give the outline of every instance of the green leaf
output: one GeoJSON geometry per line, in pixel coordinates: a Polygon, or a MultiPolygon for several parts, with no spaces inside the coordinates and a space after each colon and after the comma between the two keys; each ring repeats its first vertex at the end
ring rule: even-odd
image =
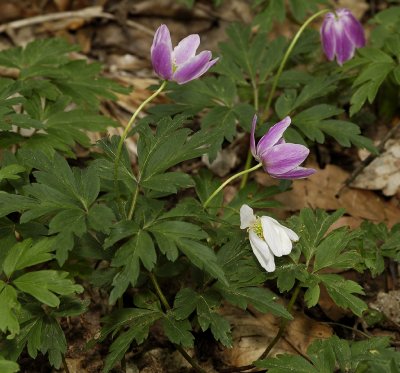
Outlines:
{"type": "Polygon", "coordinates": [[[83,290],[82,286],[75,284],[71,280],[67,278],[68,273],[54,270],[40,270],[42,271],[29,272],[22,275],[13,281],[13,283],[19,290],[31,295],[43,303],[51,307],[58,307],[60,303],[59,298],[54,294],[65,295],[70,295],[74,293],[81,293],[83,290]]]}
{"type": "Polygon", "coordinates": [[[15,362],[8,360],[5,359],[0,356],[0,371],[3,373],[15,373],[19,371],[19,365],[15,362]]]}
{"type": "Polygon", "coordinates": [[[141,182],[142,187],[161,192],[170,193],[177,193],[178,190],[193,187],[194,185],[193,179],[188,175],[181,172],[166,172],[166,173],[154,175],[145,181],[141,182]]]}
{"type": "Polygon", "coordinates": [[[270,312],[276,316],[283,317],[290,320],[294,318],[292,316],[285,308],[285,307],[275,302],[277,298],[272,292],[264,288],[258,287],[236,287],[238,288],[228,287],[218,284],[215,287],[224,297],[226,299],[233,304],[243,309],[246,309],[249,303],[259,311],[263,313],[270,312]]]}
{"type": "Polygon", "coordinates": [[[162,320],[162,325],[165,333],[169,340],[174,343],[181,345],[184,347],[193,347],[194,338],[191,332],[191,326],[189,320],[175,320],[173,313],[167,313],[162,320]]]}
{"type": "Polygon", "coordinates": [[[18,164],[12,164],[1,168],[0,171],[0,183],[3,179],[14,180],[18,179],[21,177],[17,174],[24,172],[25,168],[22,166],[18,164]]]}
{"type": "Polygon", "coordinates": [[[136,309],[124,309],[113,312],[110,316],[107,316],[104,320],[106,324],[102,331],[101,340],[112,331],[114,331],[114,335],[122,326],[129,326],[128,330],[120,334],[113,342],[110,347],[110,351],[105,360],[104,372],[109,372],[117,362],[121,360],[131,344],[134,340],[140,345],[147,337],[151,325],[162,316],[162,312],[135,308],[136,309]]]}
{"type": "Polygon", "coordinates": [[[116,219],[114,213],[110,208],[103,204],[94,204],[89,210],[87,218],[89,227],[97,231],[102,232],[108,234],[112,225],[112,222],[116,219]]]}
{"type": "Polygon", "coordinates": [[[135,286],[140,272],[140,260],[147,270],[151,271],[156,263],[157,257],[153,242],[149,234],[143,230],[139,230],[139,232],[132,238],[119,248],[114,257],[111,264],[112,267],[124,267],[113,279],[113,289],[111,292],[109,301],[113,304],[125,291],[130,283],[133,286],[135,286]]]}
{"type": "Polygon", "coordinates": [[[285,373],[289,372],[298,373],[321,373],[312,366],[307,360],[300,356],[290,355],[284,354],[286,355],[280,355],[275,358],[270,358],[263,360],[256,361],[255,364],[258,368],[267,368],[269,373],[285,373]]]}
{"type": "Polygon", "coordinates": [[[355,314],[361,318],[362,314],[368,307],[364,302],[353,294],[359,294],[364,295],[364,292],[361,286],[353,281],[349,280],[346,280],[342,277],[338,275],[332,274],[320,274],[318,276],[325,286],[329,294],[334,302],[339,306],[345,308],[349,308],[355,314]]]}
{"type": "Polygon", "coordinates": [[[17,293],[15,289],[11,286],[0,280],[0,331],[4,333],[8,330],[10,334],[8,338],[13,338],[19,333],[20,329],[19,323],[17,317],[17,312],[20,308],[20,304],[17,300],[17,293]]]}
{"type": "Polygon", "coordinates": [[[205,271],[209,273],[212,277],[216,278],[224,284],[228,285],[223,269],[218,265],[217,259],[213,250],[206,246],[196,241],[186,238],[181,238],[177,243],[177,245],[181,251],[185,254],[191,263],[200,269],[205,271]]]}
{"type": "Polygon", "coordinates": [[[3,271],[9,279],[15,270],[16,271],[31,266],[51,260],[54,256],[50,253],[54,250],[54,239],[44,238],[34,243],[33,244],[32,239],[27,239],[14,245],[8,253],[3,264],[3,271]]]}

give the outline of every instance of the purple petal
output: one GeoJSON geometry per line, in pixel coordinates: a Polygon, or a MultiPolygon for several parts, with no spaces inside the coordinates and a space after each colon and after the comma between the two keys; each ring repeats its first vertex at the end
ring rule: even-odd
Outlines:
{"type": "Polygon", "coordinates": [[[357,48],[360,48],[365,46],[366,42],[364,32],[364,30],[360,22],[349,12],[346,17],[343,17],[342,21],[344,25],[344,29],[348,37],[357,48]]]}
{"type": "Polygon", "coordinates": [[[335,55],[336,39],[334,30],[333,26],[334,22],[333,15],[332,13],[328,13],[325,17],[320,33],[321,37],[322,46],[327,58],[331,61],[333,60],[335,55]]]}
{"type": "Polygon", "coordinates": [[[309,149],[303,145],[297,144],[292,144],[282,144],[274,146],[271,148],[264,154],[262,159],[264,167],[269,174],[284,174],[292,170],[301,164],[307,157],[309,153],[309,149]]]}
{"type": "Polygon", "coordinates": [[[334,24],[335,33],[336,37],[336,56],[338,64],[341,65],[345,62],[353,57],[355,49],[355,46],[348,36],[345,31],[343,22],[339,21],[334,24]]]}
{"type": "Polygon", "coordinates": [[[255,132],[257,121],[257,115],[255,114],[252,121],[252,125],[250,137],[250,146],[251,152],[254,158],[259,161],[260,160],[257,155],[256,151],[255,138],[255,132]]]}
{"type": "Polygon", "coordinates": [[[215,60],[210,61],[212,55],[210,51],[204,51],[192,58],[184,64],[179,66],[173,75],[173,79],[180,84],[183,84],[189,81],[197,78],[206,72],[210,67],[216,63],[218,59],[213,59],[215,60]]]}
{"type": "Polygon", "coordinates": [[[195,56],[196,51],[200,44],[200,38],[198,34],[194,34],[188,36],[179,42],[179,43],[174,49],[173,54],[173,58],[176,65],[180,65],[183,64],[190,59],[195,56]]]}
{"type": "Polygon", "coordinates": [[[297,167],[292,170],[286,173],[282,174],[270,174],[272,177],[280,179],[299,179],[308,177],[317,172],[316,171],[316,170],[311,168],[297,167]]]}
{"type": "Polygon", "coordinates": [[[291,123],[291,118],[288,116],[281,121],[276,124],[270,128],[268,132],[261,138],[257,145],[257,149],[256,154],[261,158],[265,152],[269,150],[269,149],[280,141],[285,131],[291,123]]]}
{"type": "Polygon", "coordinates": [[[157,30],[155,34],[151,48],[151,58],[153,67],[156,74],[165,79],[171,79],[173,73],[172,64],[172,44],[169,31],[166,25],[161,25],[157,30]]]}

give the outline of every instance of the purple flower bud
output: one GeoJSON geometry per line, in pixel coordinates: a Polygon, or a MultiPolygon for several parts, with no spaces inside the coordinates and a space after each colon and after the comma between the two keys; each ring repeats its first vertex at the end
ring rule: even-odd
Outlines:
{"type": "Polygon", "coordinates": [[[353,57],[356,48],[364,47],[366,43],[363,28],[361,24],[352,14],[348,9],[339,9],[332,13],[327,13],[325,17],[320,31],[322,44],[325,53],[328,59],[331,61],[336,57],[337,62],[340,66],[345,62],[353,57]]]}
{"type": "Polygon", "coordinates": [[[197,55],[196,51],[200,44],[200,37],[196,34],[190,35],[179,42],[173,50],[170,33],[166,25],[161,25],[157,30],[154,36],[153,43],[151,47],[151,58],[154,70],[158,76],[166,80],[173,80],[180,84],[184,84],[201,76],[218,61],[218,58],[212,60],[212,55],[210,51],[204,51],[197,55]]]}
{"type": "Polygon", "coordinates": [[[291,118],[287,117],[273,126],[269,130],[259,141],[257,145],[255,143],[255,131],[257,120],[256,114],[253,119],[250,141],[250,147],[252,154],[256,160],[263,164],[264,169],[271,177],[282,179],[294,179],[305,178],[315,173],[317,171],[310,168],[298,167],[307,157],[309,153],[309,149],[303,145],[297,144],[286,143],[282,136],[285,131],[291,123],[291,118]]]}

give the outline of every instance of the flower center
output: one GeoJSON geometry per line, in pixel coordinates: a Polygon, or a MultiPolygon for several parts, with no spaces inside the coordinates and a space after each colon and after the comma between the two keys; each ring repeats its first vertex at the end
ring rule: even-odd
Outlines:
{"type": "Polygon", "coordinates": [[[262,239],[264,239],[263,231],[261,223],[261,220],[258,216],[256,220],[249,228],[249,229],[253,230],[257,235],[259,237],[262,239]]]}

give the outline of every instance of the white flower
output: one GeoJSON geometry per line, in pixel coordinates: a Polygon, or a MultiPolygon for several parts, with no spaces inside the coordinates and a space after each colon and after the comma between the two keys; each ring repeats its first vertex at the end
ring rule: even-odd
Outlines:
{"type": "Polygon", "coordinates": [[[299,239],[298,235],[290,229],[282,225],[276,220],[267,216],[258,217],[253,213],[253,209],[247,205],[243,205],[240,209],[240,218],[241,222],[240,229],[248,229],[250,243],[254,254],[261,265],[267,272],[271,272],[275,271],[275,267],[274,256],[281,257],[281,256],[290,254],[292,247],[292,241],[298,241],[299,239]]]}

